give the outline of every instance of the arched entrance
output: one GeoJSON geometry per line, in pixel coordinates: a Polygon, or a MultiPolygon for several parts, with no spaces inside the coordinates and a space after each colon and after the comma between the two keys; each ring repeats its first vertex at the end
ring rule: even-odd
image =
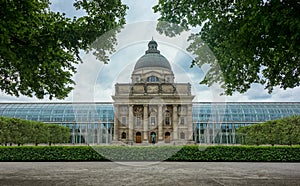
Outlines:
{"type": "Polygon", "coordinates": [[[126,139],[126,133],[124,132],[122,132],[122,139],[126,139]]]}
{"type": "Polygon", "coordinates": [[[166,132],[165,135],[165,143],[170,143],[170,132],[166,132]]]}
{"type": "Polygon", "coordinates": [[[141,143],[142,139],[141,141],[141,132],[137,132],[136,135],[136,143],[141,143]]]}
{"type": "Polygon", "coordinates": [[[150,141],[152,144],[156,143],[156,133],[155,132],[151,132],[150,135],[150,141]]]}

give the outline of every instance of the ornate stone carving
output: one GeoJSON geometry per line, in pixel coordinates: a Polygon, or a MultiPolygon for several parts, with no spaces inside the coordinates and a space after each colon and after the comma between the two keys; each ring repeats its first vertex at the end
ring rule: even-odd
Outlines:
{"type": "Polygon", "coordinates": [[[134,116],[142,116],[143,114],[143,107],[141,106],[134,106],[133,110],[134,114],[134,116]]]}
{"type": "Polygon", "coordinates": [[[147,85],[147,92],[150,93],[157,93],[158,91],[158,85],[147,85]]]}

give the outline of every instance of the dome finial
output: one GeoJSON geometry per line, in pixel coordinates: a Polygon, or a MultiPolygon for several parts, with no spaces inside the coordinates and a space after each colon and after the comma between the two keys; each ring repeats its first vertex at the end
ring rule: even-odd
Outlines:
{"type": "Polygon", "coordinates": [[[160,53],[158,49],[157,51],[157,47],[158,45],[156,41],[155,42],[152,35],[152,39],[153,40],[149,41],[148,46],[148,51],[147,49],[146,54],[149,53],[160,53]]]}

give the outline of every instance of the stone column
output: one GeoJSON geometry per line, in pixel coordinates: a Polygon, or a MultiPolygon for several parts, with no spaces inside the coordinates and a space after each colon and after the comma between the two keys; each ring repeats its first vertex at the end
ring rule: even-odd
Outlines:
{"type": "Polygon", "coordinates": [[[190,105],[187,105],[187,120],[188,134],[187,132],[188,137],[187,139],[188,141],[192,141],[193,139],[193,131],[192,116],[192,104],[188,104],[190,105]]]}
{"type": "Polygon", "coordinates": [[[178,140],[178,109],[177,111],[178,105],[173,105],[173,116],[172,114],[173,120],[173,139],[174,141],[178,140]]]}
{"type": "Polygon", "coordinates": [[[161,141],[163,140],[163,116],[162,105],[158,105],[158,140],[161,141]]]}
{"type": "Polygon", "coordinates": [[[129,120],[128,118],[129,122],[128,120],[129,124],[129,139],[128,137],[129,142],[132,142],[133,140],[133,105],[130,105],[129,108],[129,120]]]}
{"type": "Polygon", "coordinates": [[[119,119],[118,109],[118,105],[114,105],[114,134],[113,141],[117,141],[119,140],[119,136],[118,132],[119,132],[118,128],[119,126],[119,122],[118,117],[119,119]]]}
{"type": "Polygon", "coordinates": [[[144,104],[144,108],[143,111],[144,109],[144,114],[143,116],[144,120],[143,124],[144,128],[144,136],[143,143],[148,143],[148,105],[144,104]]]}

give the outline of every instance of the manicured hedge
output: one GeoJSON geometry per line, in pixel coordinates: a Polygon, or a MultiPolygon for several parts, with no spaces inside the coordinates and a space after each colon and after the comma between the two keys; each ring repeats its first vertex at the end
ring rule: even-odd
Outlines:
{"type": "Polygon", "coordinates": [[[21,147],[16,146],[0,147],[0,161],[84,161],[101,160],[105,160],[97,153],[91,147],[85,146],[19,146],[21,147]]]}
{"type": "Polygon", "coordinates": [[[15,146],[11,147],[0,147],[0,161],[160,161],[164,160],[171,161],[250,161],[257,162],[261,161],[268,162],[266,161],[279,162],[300,162],[300,146],[277,146],[273,147],[269,146],[215,146],[201,147],[194,145],[192,146],[185,146],[181,147],[177,146],[167,146],[155,147],[151,146],[147,147],[101,146],[100,147],[78,146],[25,146],[19,147],[15,146]]]}
{"type": "Polygon", "coordinates": [[[238,128],[237,133],[237,138],[241,139],[242,144],[247,145],[260,145],[264,144],[277,145],[300,145],[300,116],[292,116],[290,117],[283,118],[276,120],[268,121],[263,123],[257,124],[251,124],[253,125],[238,128]]]}
{"type": "Polygon", "coordinates": [[[0,144],[8,145],[12,144],[16,144],[21,145],[31,143],[37,145],[41,143],[47,143],[50,145],[54,143],[65,143],[69,141],[70,135],[69,128],[55,124],[46,124],[41,122],[35,121],[23,120],[25,119],[12,118],[0,117],[0,144]]]}

